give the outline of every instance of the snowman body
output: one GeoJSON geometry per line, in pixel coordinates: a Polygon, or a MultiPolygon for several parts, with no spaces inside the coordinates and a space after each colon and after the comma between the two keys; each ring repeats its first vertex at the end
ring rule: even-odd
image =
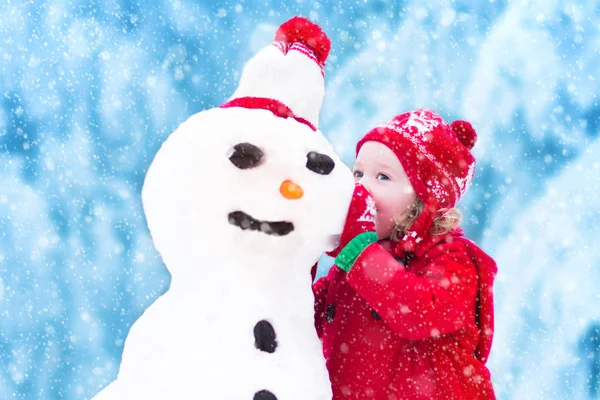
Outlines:
{"type": "Polygon", "coordinates": [[[291,118],[280,118],[266,109],[214,108],[188,118],[163,144],[148,171],[142,194],[144,209],[153,240],[172,276],[171,288],[150,307],[133,326],[125,343],[118,379],[100,394],[99,399],[249,399],[260,400],[331,399],[331,391],[320,342],[315,333],[310,268],[323,252],[334,247],[342,229],[353,188],[352,173],[340,160],[322,134],[291,118]],[[291,195],[286,182],[294,188],[291,195]]]}

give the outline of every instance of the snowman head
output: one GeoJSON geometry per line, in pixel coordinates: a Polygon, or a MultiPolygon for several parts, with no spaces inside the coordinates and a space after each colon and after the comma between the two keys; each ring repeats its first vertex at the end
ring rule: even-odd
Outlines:
{"type": "Polygon", "coordinates": [[[324,251],[333,248],[342,229],[353,187],[353,178],[350,171],[341,161],[317,127],[324,90],[323,66],[329,47],[328,39],[314,24],[295,18],[280,27],[273,45],[264,49],[245,65],[239,87],[232,98],[222,106],[195,114],[182,124],[166,141],[157,154],[147,174],[142,193],[144,208],[154,242],[172,273],[183,256],[189,260],[195,253],[200,259],[207,251],[244,260],[304,258],[311,263],[324,251]]]}
{"type": "Polygon", "coordinates": [[[234,253],[246,259],[264,255],[269,256],[293,257],[300,252],[312,252],[313,258],[332,247],[343,226],[353,185],[352,173],[340,160],[322,134],[292,120],[275,117],[269,111],[233,108],[208,110],[195,115],[181,125],[168,139],[158,153],[148,172],[143,192],[144,209],[156,247],[166,259],[171,251],[174,257],[194,251],[218,251],[225,256],[234,253]]]}

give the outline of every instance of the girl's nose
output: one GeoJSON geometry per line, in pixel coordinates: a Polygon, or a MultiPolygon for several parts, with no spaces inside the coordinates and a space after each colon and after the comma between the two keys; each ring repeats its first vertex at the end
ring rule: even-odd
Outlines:
{"type": "Polygon", "coordinates": [[[286,198],[292,200],[303,198],[302,197],[304,193],[302,188],[297,184],[290,180],[286,180],[281,184],[280,189],[280,193],[286,198]]]}

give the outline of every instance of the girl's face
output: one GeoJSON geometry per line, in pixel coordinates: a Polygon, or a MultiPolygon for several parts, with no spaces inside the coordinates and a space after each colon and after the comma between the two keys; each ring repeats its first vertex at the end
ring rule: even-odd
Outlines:
{"type": "Polygon", "coordinates": [[[389,238],[396,223],[394,218],[400,218],[405,213],[416,198],[415,192],[400,162],[392,151],[386,146],[376,141],[366,141],[361,148],[354,166],[354,173],[355,181],[364,185],[374,198],[377,211],[376,218],[376,228],[379,239],[389,238]]]}

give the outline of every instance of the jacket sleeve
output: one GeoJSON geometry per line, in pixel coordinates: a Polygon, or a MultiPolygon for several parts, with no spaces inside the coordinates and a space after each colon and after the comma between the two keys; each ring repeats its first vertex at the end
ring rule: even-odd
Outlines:
{"type": "MultiPolygon", "coordinates": [[[[325,306],[329,284],[329,280],[328,276],[323,276],[316,282],[312,283],[312,288],[314,296],[314,322],[318,337],[322,339],[323,323],[325,316],[325,306]]],[[[317,263],[311,268],[311,282],[315,281],[314,280],[316,275],[317,263]]]]}
{"type": "Polygon", "coordinates": [[[391,329],[403,337],[413,340],[435,337],[462,329],[469,322],[474,321],[478,283],[476,268],[462,244],[455,242],[437,245],[425,254],[427,264],[419,275],[410,272],[387,251],[376,243],[369,246],[360,254],[345,279],[369,304],[384,320],[391,329]]]}

